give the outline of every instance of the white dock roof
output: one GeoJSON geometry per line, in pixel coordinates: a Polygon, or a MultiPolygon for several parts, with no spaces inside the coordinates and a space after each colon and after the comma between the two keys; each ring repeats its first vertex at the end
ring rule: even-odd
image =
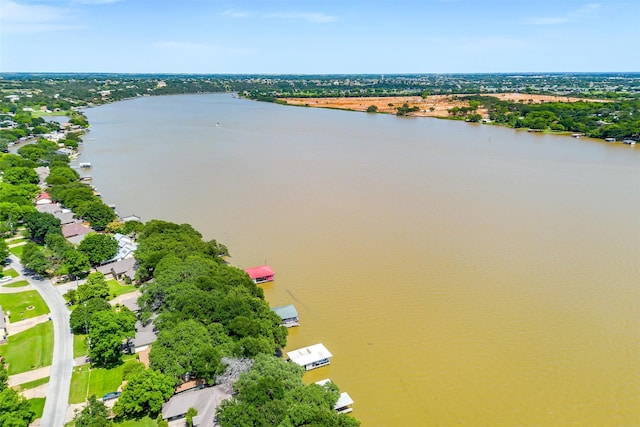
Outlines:
{"type": "Polygon", "coordinates": [[[291,361],[301,366],[303,366],[328,358],[332,357],[332,355],[322,343],[287,352],[287,355],[291,361]]]}
{"type": "Polygon", "coordinates": [[[355,402],[353,400],[347,392],[342,392],[335,405],[334,408],[337,409],[350,405],[351,405],[355,402]]]}

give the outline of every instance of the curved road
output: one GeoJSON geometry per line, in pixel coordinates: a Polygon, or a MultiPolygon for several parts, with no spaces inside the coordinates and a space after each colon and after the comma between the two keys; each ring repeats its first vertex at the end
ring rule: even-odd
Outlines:
{"type": "Polygon", "coordinates": [[[53,356],[44,410],[40,425],[50,427],[60,427],[64,426],[67,411],[71,378],[73,365],[73,337],[70,332],[69,315],[65,300],[60,293],[49,280],[37,280],[25,274],[24,269],[16,256],[9,256],[19,272],[40,294],[49,308],[51,318],[53,323],[54,337],[53,356]]]}

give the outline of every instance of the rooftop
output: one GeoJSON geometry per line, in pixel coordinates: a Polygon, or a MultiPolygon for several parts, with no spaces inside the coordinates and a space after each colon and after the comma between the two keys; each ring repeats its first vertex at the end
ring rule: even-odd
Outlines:
{"type": "Polygon", "coordinates": [[[322,343],[287,352],[287,355],[291,361],[299,365],[304,366],[312,363],[318,361],[332,357],[332,355],[322,343]]]}
{"type": "Polygon", "coordinates": [[[245,270],[252,280],[253,279],[274,275],[274,271],[267,265],[263,265],[265,266],[261,266],[249,268],[245,269],[245,270]]]}
{"type": "Polygon", "coordinates": [[[284,306],[274,307],[271,309],[277,314],[284,320],[285,319],[297,318],[298,317],[298,313],[293,304],[284,306]]]}

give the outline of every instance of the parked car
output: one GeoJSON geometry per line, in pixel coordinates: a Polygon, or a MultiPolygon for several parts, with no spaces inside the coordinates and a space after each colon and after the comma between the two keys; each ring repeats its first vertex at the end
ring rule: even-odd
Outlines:
{"type": "Polygon", "coordinates": [[[5,276],[0,278],[0,283],[5,283],[10,281],[14,278],[10,276],[5,276]]]}
{"type": "Polygon", "coordinates": [[[112,392],[105,394],[102,398],[103,401],[105,401],[117,398],[121,395],[121,392],[112,392]]]}

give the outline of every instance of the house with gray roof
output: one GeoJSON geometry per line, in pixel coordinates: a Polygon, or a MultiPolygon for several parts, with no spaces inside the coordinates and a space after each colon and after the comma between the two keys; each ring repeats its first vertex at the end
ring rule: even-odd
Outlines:
{"type": "Polygon", "coordinates": [[[182,393],[174,395],[170,400],[163,405],[162,412],[162,418],[168,421],[178,420],[186,417],[187,410],[192,407],[196,409],[197,414],[193,419],[193,427],[214,427],[216,424],[214,420],[217,407],[225,400],[232,397],[219,386],[215,386],[182,393]]]}
{"type": "Polygon", "coordinates": [[[138,268],[137,262],[133,257],[129,257],[115,262],[108,263],[98,267],[97,270],[99,271],[106,277],[110,275],[115,279],[119,280],[127,278],[131,281],[133,281],[135,277],[135,274],[138,268]]]}
{"type": "Polygon", "coordinates": [[[299,326],[299,320],[298,313],[294,305],[290,304],[285,306],[273,307],[271,310],[275,312],[282,320],[282,325],[288,327],[299,326]]]}

